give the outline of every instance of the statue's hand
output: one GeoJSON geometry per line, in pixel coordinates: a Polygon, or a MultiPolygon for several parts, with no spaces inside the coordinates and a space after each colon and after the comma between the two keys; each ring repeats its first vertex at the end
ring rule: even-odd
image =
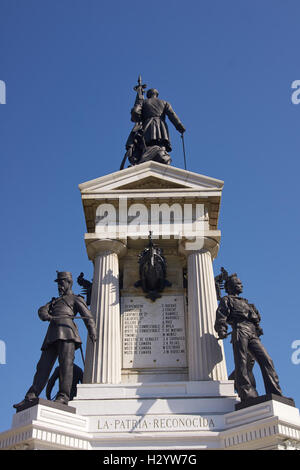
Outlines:
{"type": "Polygon", "coordinates": [[[93,333],[89,335],[90,339],[93,344],[95,344],[96,340],[97,340],[97,336],[96,333],[93,333]]]}
{"type": "Polygon", "coordinates": [[[43,314],[41,315],[40,316],[41,320],[44,321],[51,321],[52,317],[53,318],[51,315],[47,314],[43,314]]]}
{"type": "Polygon", "coordinates": [[[185,127],[181,124],[180,123],[177,127],[177,130],[182,134],[186,131],[185,127]]]}
{"type": "Polygon", "coordinates": [[[225,330],[222,330],[218,331],[218,337],[219,339],[223,339],[227,337],[227,331],[225,330]]]}
{"type": "Polygon", "coordinates": [[[39,318],[43,321],[49,321],[53,318],[52,317],[49,313],[49,308],[50,302],[43,307],[41,307],[38,311],[39,318]]]}

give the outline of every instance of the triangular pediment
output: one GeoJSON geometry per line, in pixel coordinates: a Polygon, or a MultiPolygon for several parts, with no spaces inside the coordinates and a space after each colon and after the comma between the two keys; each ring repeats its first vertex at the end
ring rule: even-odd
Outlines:
{"type": "Polygon", "coordinates": [[[94,233],[95,229],[96,211],[100,204],[104,203],[112,204],[117,208],[120,200],[125,200],[129,203],[136,203],[141,202],[146,204],[161,203],[168,201],[176,202],[182,204],[189,203],[192,201],[199,203],[205,203],[209,213],[209,222],[211,229],[216,229],[223,185],[223,181],[196,173],[181,169],[172,166],[150,161],[94,179],[79,185],[80,189],[88,232],[94,233]]]}
{"type": "Polygon", "coordinates": [[[219,180],[168,165],[151,161],[106,175],[79,185],[82,195],[92,195],[107,193],[112,193],[122,191],[151,190],[151,189],[162,190],[174,189],[183,190],[210,190],[214,189],[220,191],[223,186],[223,181],[219,180]]]}
{"type": "Polygon", "coordinates": [[[182,188],[186,188],[186,186],[182,184],[176,183],[174,181],[170,181],[154,176],[149,175],[148,177],[142,178],[137,181],[136,180],[119,187],[118,189],[122,190],[131,189],[165,189],[182,188]]]}

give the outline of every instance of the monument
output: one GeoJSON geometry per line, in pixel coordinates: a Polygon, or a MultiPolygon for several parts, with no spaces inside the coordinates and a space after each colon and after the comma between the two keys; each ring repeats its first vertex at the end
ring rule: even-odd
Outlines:
{"type": "Polygon", "coordinates": [[[300,426],[299,411],[292,401],[272,392],[238,409],[243,401],[239,371],[231,381],[228,377],[222,339],[228,334],[221,316],[224,301],[218,305],[213,266],[220,245],[221,235],[218,224],[223,181],[175,167],[170,164],[171,143],[165,120],[166,115],[182,135],[185,129],[169,103],[158,99],[157,89],[150,89],[146,102],[143,95],[146,86],[139,77],[135,103],[130,115],[135,124],[126,144],[126,151],[120,170],[79,185],[87,229],[84,238],[88,257],[94,267],[92,285],[81,272],[78,280],[88,298],[92,318],[90,335],[87,339],[83,380],[77,386],[77,392],[67,405],[40,399],[14,413],[12,428],[0,435],[0,449],[132,449],[171,449],[297,449],[300,444],[300,426]]]}

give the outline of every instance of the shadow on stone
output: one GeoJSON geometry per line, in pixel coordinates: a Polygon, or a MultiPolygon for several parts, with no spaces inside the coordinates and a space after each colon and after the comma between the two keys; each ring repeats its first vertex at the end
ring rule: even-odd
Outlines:
{"type": "Polygon", "coordinates": [[[200,337],[199,342],[200,347],[199,348],[200,351],[204,351],[206,354],[206,351],[210,351],[211,355],[204,357],[198,359],[206,363],[207,373],[207,377],[200,379],[203,380],[212,380],[212,373],[216,365],[223,360],[223,356],[222,349],[218,340],[214,335],[209,333],[206,333],[200,337]]]}

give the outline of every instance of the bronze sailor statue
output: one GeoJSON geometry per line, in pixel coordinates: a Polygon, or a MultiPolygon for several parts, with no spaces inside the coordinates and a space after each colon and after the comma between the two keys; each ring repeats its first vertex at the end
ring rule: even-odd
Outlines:
{"type": "Polygon", "coordinates": [[[259,337],[264,333],[260,325],[261,317],[257,309],[254,304],[249,303],[247,299],[239,297],[243,290],[243,285],[236,273],[229,275],[223,267],[221,274],[216,278],[217,286],[217,292],[220,302],[216,314],[215,329],[218,334],[220,339],[224,339],[231,334],[231,340],[233,348],[235,368],[233,375],[236,389],[242,402],[258,397],[258,396],[252,371],[255,360],[257,362],[261,370],[265,388],[266,394],[272,394],[282,396],[282,392],[279,384],[279,380],[272,360],[262,343],[259,337]],[[224,288],[227,294],[221,298],[220,293],[220,288],[224,288]],[[229,324],[232,328],[232,333],[226,332],[229,324]]]}

